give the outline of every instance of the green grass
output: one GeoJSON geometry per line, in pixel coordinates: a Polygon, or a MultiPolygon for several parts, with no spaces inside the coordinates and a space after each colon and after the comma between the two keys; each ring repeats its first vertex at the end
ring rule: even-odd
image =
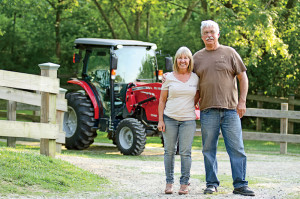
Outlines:
{"type": "MultiPolygon", "coordinates": [[[[102,186],[110,182],[106,179],[98,176],[59,159],[56,159],[41,155],[35,151],[35,147],[31,148],[34,150],[22,149],[15,149],[3,147],[0,147],[0,196],[8,196],[12,194],[23,195],[37,195],[42,196],[61,195],[66,194],[69,192],[75,193],[80,192],[94,192],[103,190],[102,186]]],[[[3,146],[2,142],[1,146],[3,146]]]]}
{"type": "MultiPolygon", "coordinates": [[[[267,141],[260,141],[244,140],[244,145],[246,153],[268,154],[279,154],[280,150],[280,143],[267,141]]],[[[151,147],[162,147],[161,138],[159,137],[147,137],[147,141],[146,146],[151,147]]],[[[300,144],[290,143],[288,143],[288,154],[300,154],[300,144]]],[[[98,132],[98,136],[96,137],[95,142],[104,143],[112,143],[112,140],[110,140],[106,137],[107,133],[102,132],[98,132]]],[[[192,144],[193,149],[197,150],[201,150],[202,148],[202,141],[200,136],[195,136],[194,139],[193,146],[192,144]]],[[[225,139],[221,138],[219,140],[218,146],[218,150],[221,151],[226,151],[224,140],[225,139]]]]}

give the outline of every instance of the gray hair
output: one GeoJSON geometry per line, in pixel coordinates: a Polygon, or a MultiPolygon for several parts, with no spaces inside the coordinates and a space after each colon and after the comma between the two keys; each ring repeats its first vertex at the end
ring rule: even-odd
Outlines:
{"type": "Polygon", "coordinates": [[[173,70],[176,72],[178,72],[177,58],[181,56],[182,55],[183,55],[187,56],[190,60],[189,65],[187,70],[189,71],[187,72],[192,72],[194,67],[194,62],[193,58],[192,53],[189,48],[188,48],[184,46],[183,46],[181,47],[177,50],[177,51],[175,55],[175,60],[173,66],[173,70]]]}
{"type": "Polygon", "coordinates": [[[209,20],[204,20],[206,21],[202,21],[201,24],[201,29],[200,27],[201,31],[201,35],[203,35],[203,29],[209,27],[214,27],[216,31],[217,34],[219,34],[219,26],[215,21],[209,20]]]}

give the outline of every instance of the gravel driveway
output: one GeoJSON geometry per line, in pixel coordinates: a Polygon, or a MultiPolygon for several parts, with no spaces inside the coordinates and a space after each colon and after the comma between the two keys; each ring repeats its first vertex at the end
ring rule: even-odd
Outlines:
{"type": "MultiPolygon", "coordinates": [[[[62,155],[57,155],[57,158],[64,160],[98,175],[107,178],[112,183],[104,187],[106,191],[95,193],[81,193],[77,198],[154,198],[211,198],[215,199],[224,198],[230,198],[237,199],[246,197],[232,194],[232,187],[226,186],[222,187],[222,177],[227,178],[231,176],[231,172],[229,160],[227,153],[223,152],[218,152],[218,160],[219,174],[221,181],[218,193],[213,195],[203,195],[203,189],[205,189],[203,156],[200,150],[194,150],[192,154],[191,183],[189,196],[178,196],[180,169],[180,157],[176,155],[174,194],[170,195],[166,195],[163,193],[165,185],[165,180],[163,160],[163,148],[148,148],[140,155],[145,157],[146,160],[135,160],[123,158],[118,156],[107,159],[78,157],[62,155]]],[[[250,186],[256,193],[256,197],[247,197],[245,198],[266,199],[293,199],[300,198],[300,156],[247,154],[248,159],[247,166],[247,178],[250,179],[250,186]],[[251,181],[254,182],[251,186],[251,181]]],[[[120,154],[113,145],[106,144],[105,147],[109,154],[120,154]]],[[[101,147],[99,143],[97,147],[101,147]]]]}

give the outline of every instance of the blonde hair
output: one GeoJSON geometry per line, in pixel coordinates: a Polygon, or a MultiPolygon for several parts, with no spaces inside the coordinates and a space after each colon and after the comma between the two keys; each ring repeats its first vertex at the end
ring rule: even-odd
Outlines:
{"type": "Polygon", "coordinates": [[[180,57],[182,55],[186,55],[190,60],[189,65],[187,70],[189,71],[187,72],[192,72],[194,67],[194,63],[192,53],[187,47],[183,46],[184,47],[180,47],[177,51],[175,55],[175,60],[173,66],[173,71],[178,72],[178,68],[177,61],[178,57],[180,57]]]}
{"type": "Polygon", "coordinates": [[[208,20],[204,20],[206,21],[202,21],[201,24],[201,29],[200,27],[201,31],[201,35],[203,35],[203,29],[209,27],[214,27],[217,34],[219,34],[219,27],[218,23],[214,22],[216,21],[208,20]]]}

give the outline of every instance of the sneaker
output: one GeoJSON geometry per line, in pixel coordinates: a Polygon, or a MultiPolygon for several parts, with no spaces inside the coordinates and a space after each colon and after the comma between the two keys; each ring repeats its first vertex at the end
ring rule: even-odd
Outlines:
{"type": "Polygon", "coordinates": [[[208,185],[204,191],[204,194],[214,194],[212,193],[217,192],[217,188],[216,187],[212,185],[208,185]]]}
{"type": "Polygon", "coordinates": [[[242,186],[244,187],[237,188],[236,187],[233,191],[234,194],[238,194],[246,196],[255,196],[254,192],[247,186],[242,186]]]}

